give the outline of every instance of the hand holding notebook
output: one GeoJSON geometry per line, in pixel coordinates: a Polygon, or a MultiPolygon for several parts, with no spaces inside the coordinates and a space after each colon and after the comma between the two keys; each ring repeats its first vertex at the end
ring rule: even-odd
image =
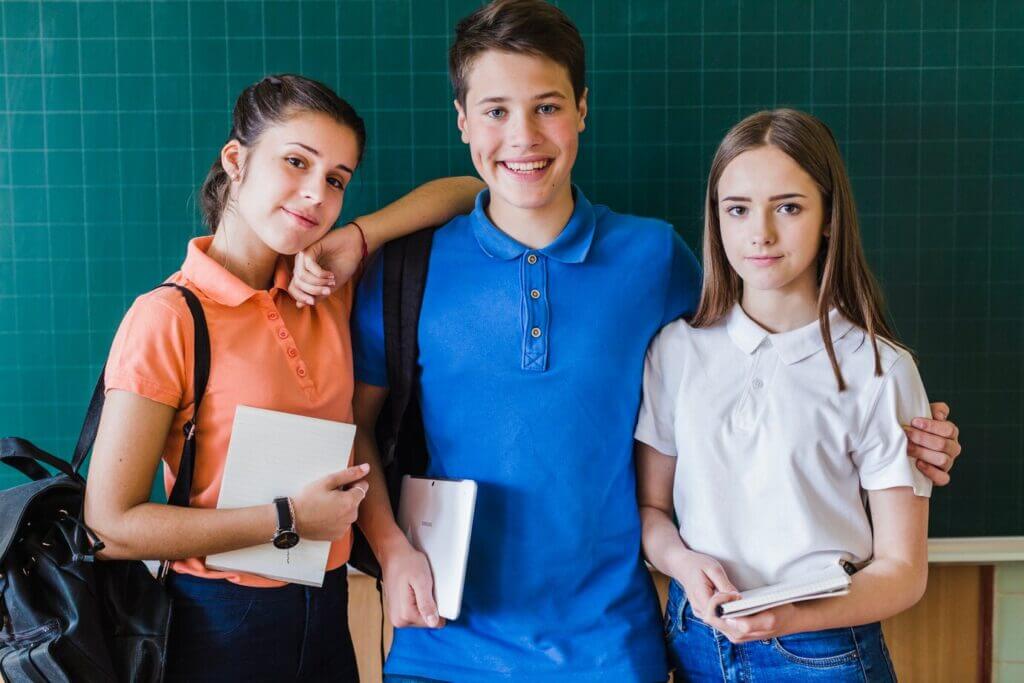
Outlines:
{"type": "Polygon", "coordinates": [[[851,582],[849,565],[838,563],[825,569],[772,585],[741,592],[739,599],[719,605],[716,610],[717,616],[725,618],[737,618],[752,615],[782,605],[796,602],[848,594],[851,582]]]}

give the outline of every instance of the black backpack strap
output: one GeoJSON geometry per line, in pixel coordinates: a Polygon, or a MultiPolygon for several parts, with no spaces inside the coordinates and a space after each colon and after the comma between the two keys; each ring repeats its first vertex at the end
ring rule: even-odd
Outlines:
{"type": "Polygon", "coordinates": [[[201,303],[193,292],[187,288],[173,283],[165,283],[160,287],[174,287],[183,295],[194,320],[194,366],[193,370],[194,396],[192,417],[183,425],[184,441],[176,479],[168,498],[168,504],[184,507],[189,506],[194,472],[197,442],[196,435],[200,406],[204,397],[209,377],[211,359],[209,335],[206,319],[201,303]]]}
{"type": "Polygon", "coordinates": [[[392,475],[388,479],[392,502],[396,504],[402,475],[408,473],[420,473],[426,469],[426,455],[416,394],[418,386],[418,327],[435,227],[419,231],[385,246],[384,254],[383,313],[386,361],[389,389],[388,399],[383,407],[377,430],[383,468],[392,475]]]}
{"type": "Polygon", "coordinates": [[[29,441],[16,437],[7,437],[0,440],[0,462],[18,470],[33,480],[48,478],[50,474],[40,463],[48,465],[69,476],[80,480],[80,476],[70,467],[69,463],[42,450],[29,441]]]}
{"type": "MultiPolygon", "coordinates": [[[[173,283],[164,283],[158,287],[173,287],[183,295],[193,318],[194,326],[194,397],[192,418],[184,424],[185,440],[175,484],[168,499],[169,504],[188,507],[194,470],[196,446],[195,434],[199,409],[206,390],[210,368],[210,347],[208,327],[202,306],[195,294],[187,288],[173,283]]],[[[83,424],[71,463],[71,470],[77,473],[91,450],[94,443],[105,398],[104,367],[99,374],[83,424]]]]}

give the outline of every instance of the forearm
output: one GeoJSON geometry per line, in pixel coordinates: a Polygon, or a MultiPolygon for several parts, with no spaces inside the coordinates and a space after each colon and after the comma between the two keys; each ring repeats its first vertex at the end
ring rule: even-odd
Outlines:
{"type": "Polygon", "coordinates": [[[853,576],[850,593],[844,596],[800,603],[796,603],[798,618],[790,632],[801,632],[860,625],[888,618],[913,606],[923,594],[927,580],[927,562],[918,566],[898,559],[877,559],[853,576]]]}
{"type": "Polygon", "coordinates": [[[100,556],[107,559],[138,559],[171,560],[205,556],[266,543],[271,539],[277,527],[276,511],[273,504],[226,510],[197,508],[186,508],[156,503],[142,503],[123,512],[115,522],[102,523],[93,527],[105,546],[100,556]]]}
{"type": "Polygon", "coordinates": [[[372,429],[359,428],[355,443],[355,464],[369,464],[370,468],[368,476],[369,486],[366,497],[360,507],[360,514],[357,522],[375,555],[383,563],[395,547],[407,542],[395,520],[388,493],[386,480],[372,429]]]}
{"type": "Polygon", "coordinates": [[[485,186],[479,179],[468,176],[437,179],[423,184],[397,200],[374,212],[356,219],[365,234],[368,249],[371,253],[387,242],[424,228],[443,224],[455,216],[470,212],[473,208],[476,195],[485,186]]]}
{"type": "Polygon", "coordinates": [[[640,510],[642,529],[642,545],[645,557],[651,565],[664,574],[670,575],[669,568],[677,561],[678,557],[688,551],[680,536],[677,528],[668,513],[661,509],[651,506],[641,505],[640,510]]]}

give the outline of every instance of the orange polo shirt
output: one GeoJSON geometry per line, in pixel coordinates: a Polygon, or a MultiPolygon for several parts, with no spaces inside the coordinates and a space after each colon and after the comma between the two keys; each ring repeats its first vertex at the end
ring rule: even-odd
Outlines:
{"type": "MultiPolygon", "coordinates": [[[[243,405],[351,423],[353,384],[352,357],[348,322],[354,288],[351,282],[317,306],[298,309],[286,290],[292,274],[285,258],[279,259],[270,290],[254,290],[206,254],[213,236],[191,239],[182,269],[166,281],[189,287],[202,302],[209,329],[211,352],[210,376],[198,419],[197,454],[191,497],[192,507],[216,508],[236,406],[243,405]]],[[[110,352],[105,376],[106,390],[125,390],[173,407],[177,411],[163,450],[165,489],[169,493],[174,484],[184,438],[182,427],[192,414],[194,341],[192,317],[181,294],[172,288],[162,288],[140,296],[127,313],[117,333],[110,352]]],[[[210,578],[222,578],[241,585],[264,587],[281,586],[282,582],[243,573],[208,570],[202,557],[174,562],[174,571],[210,578]]],[[[331,545],[327,567],[333,570],[346,562],[351,548],[351,533],[331,545]]]]}

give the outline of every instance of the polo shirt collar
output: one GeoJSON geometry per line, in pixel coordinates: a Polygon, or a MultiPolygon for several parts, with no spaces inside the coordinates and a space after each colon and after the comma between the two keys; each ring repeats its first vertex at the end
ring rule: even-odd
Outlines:
{"type": "MultiPolygon", "coordinates": [[[[752,354],[767,338],[785,363],[794,364],[811,356],[824,348],[824,343],[817,320],[803,327],[783,333],[773,334],[763,328],[749,317],[737,302],[727,316],[726,326],[731,339],[746,354],[752,354]]],[[[830,331],[833,343],[843,337],[853,328],[853,324],[839,313],[836,309],[832,309],[829,314],[830,331]]]]}
{"type": "MultiPolygon", "coordinates": [[[[213,236],[204,236],[190,240],[185,260],[181,269],[182,274],[212,300],[220,304],[231,307],[238,306],[262,290],[255,290],[225,268],[207,253],[213,240],[213,236]]],[[[277,259],[272,288],[286,290],[291,279],[291,272],[286,258],[282,256],[277,259]]]]}
{"type": "Polygon", "coordinates": [[[596,222],[593,206],[579,189],[573,184],[574,210],[567,224],[552,243],[540,250],[532,250],[496,227],[488,217],[485,210],[489,202],[489,190],[485,189],[478,194],[474,209],[471,215],[474,234],[482,250],[490,257],[505,260],[513,259],[528,251],[536,251],[548,257],[567,263],[579,263],[585,260],[594,237],[596,222]]]}

